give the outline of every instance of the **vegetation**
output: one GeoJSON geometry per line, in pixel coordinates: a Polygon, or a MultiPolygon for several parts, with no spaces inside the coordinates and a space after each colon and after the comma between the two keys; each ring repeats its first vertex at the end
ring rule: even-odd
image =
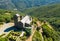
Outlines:
{"type": "Polygon", "coordinates": [[[44,40],[46,41],[59,41],[60,38],[58,34],[54,29],[49,27],[45,24],[41,27],[43,27],[43,32],[44,40]],[[51,39],[52,40],[50,40],[50,39],[51,39]]]}
{"type": "Polygon", "coordinates": [[[24,12],[23,10],[23,13],[31,15],[33,18],[33,16],[37,18],[41,21],[47,20],[45,21],[47,21],[53,26],[55,30],[60,31],[60,4],[54,4],[50,5],[38,7],[33,8],[25,10],[24,12]]]}
{"type": "Polygon", "coordinates": [[[6,38],[0,38],[0,41],[8,41],[8,39],[6,38]]]}
{"type": "Polygon", "coordinates": [[[58,36],[60,36],[57,31],[56,31],[52,28],[47,25],[48,24],[43,24],[42,27],[43,33],[39,33],[41,32],[37,30],[36,31],[34,34],[32,39],[34,39],[31,41],[44,41],[42,40],[47,41],[59,41],[60,39],[60,37],[58,36]]]}
{"type": "Polygon", "coordinates": [[[27,37],[26,34],[26,32],[23,37],[20,37],[21,33],[19,30],[19,32],[11,31],[7,36],[3,37],[5,35],[1,35],[0,40],[1,41],[9,41],[7,40],[12,41],[20,40],[25,41],[27,37]]]}
{"type": "Polygon", "coordinates": [[[32,41],[43,41],[41,32],[38,32],[37,29],[33,36],[32,41]]]}
{"type": "Polygon", "coordinates": [[[29,0],[0,0],[0,5],[1,3],[0,8],[0,9],[4,9],[11,10],[18,10],[22,11],[28,8],[32,7],[36,7],[48,4],[59,3],[60,3],[60,1],[58,0],[49,0],[51,1],[47,0],[33,0],[35,1],[29,0]]]}
{"type": "MultiPolygon", "coordinates": [[[[47,21],[51,24],[54,29],[50,29],[46,24],[44,25],[43,26],[43,33],[44,41],[59,41],[60,37],[59,38],[60,34],[60,10],[59,12],[60,8],[60,4],[54,4],[52,5],[51,5],[40,7],[33,9],[35,8],[25,10],[24,13],[26,13],[32,16],[33,16],[37,17],[40,21],[47,21]]],[[[37,38],[36,37],[36,39],[37,39],[37,38]]]]}
{"type": "Polygon", "coordinates": [[[31,34],[31,28],[27,28],[25,29],[26,33],[26,35],[28,38],[31,34]]]}
{"type": "Polygon", "coordinates": [[[2,23],[6,22],[4,23],[13,22],[13,17],[16,13],[20,13],[18,14],[23,15],[21,12],[17,11],[13,11],[0,9],[0,24],[4,24],[2,23]]]}
{"type": "MultiPolygon", "coordinates": [[[[11,22],[13,21],[13,14],[14,16],[17,12],[18,13],[22,15],[29,14],[30,15],[34,18],[33,21],[33,22],[36,27],[36,21],[38,20],[42,21],[46,21],[50,23],[52,26],[52,28],[48,27],[47,24],[42,25],[43,33],[41,33],[38,31],[35,32],[33,36],[33,41],[42,41],[42,36],[43,38],[43,40],[46,41],[60,41],[59,39],[60,39],[59,35],[60,37],[60,4],[54,4],[52,5],[51,5],[40,7],[37,8],[37,7],[29,9],[26,10],[22,12],[22,13],[18,11],[4,10],[0,9],[0,24],[11,22]],[[25,14],[23,14],[23,13],[24,13],[25,14]],[[53,28],[54,28],[54,29],[53,30],[53,28]]],[[[10,33],[6,38],[0,38],[0,41],[8,41],[8,38],[10,40],[14,40],[14,41],[18,38],[17,37],[19,37],[20,33],[18,32],[14,32],[10,33]]],[[[30,32],[31,29],[25,29],[26,33],[27,34],[23,36],[25,37],[20,37],[19,39],[23,40],[24,41],[25,41],[27,37],[25,36],[29,36],[31,34],[31,30],[30,32]]],[[[2,34],[1,37],[3,36],[2,34]]]]}

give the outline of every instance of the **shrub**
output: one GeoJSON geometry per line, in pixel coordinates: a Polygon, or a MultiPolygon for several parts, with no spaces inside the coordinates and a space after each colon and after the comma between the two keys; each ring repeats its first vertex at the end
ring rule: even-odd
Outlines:
{"type": "Polygon", "coordinates": [[[8,41],[8,39],[6,38],[0,38],[0,41],[8,41]]]}
{"type": "Polygon", "coordinates": [[[32,41],[43,41],[42,38],[41,32],[40,34],[38,31],[36,31],[33,36],[32,41]]]}

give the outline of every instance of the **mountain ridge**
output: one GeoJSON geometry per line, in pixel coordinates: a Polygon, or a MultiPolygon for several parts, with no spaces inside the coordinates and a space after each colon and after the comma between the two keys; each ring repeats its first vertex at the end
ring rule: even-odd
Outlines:
{"type": "Polygon", "coordinates": [[[28,8],[33,7],[35,7],[38,6],[36,7],[40,6],[50,4],[60,3],[60,0],[1,0],[0,3],[0,9],[7,9],[12,10],[17,9],[22,11],[28,8]]]}

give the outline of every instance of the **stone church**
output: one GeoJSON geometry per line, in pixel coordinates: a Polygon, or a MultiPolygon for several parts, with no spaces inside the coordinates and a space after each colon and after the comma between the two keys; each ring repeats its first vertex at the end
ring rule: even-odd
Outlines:
{"type": "Polygon", "coordinates": [[[14,21],[15,27],[20,28],[31,27],[32,18],[28,15],[24,16],[25,17],[18,15],[20,14],[16,14],[15,16],[14,14],[14,21]]]}

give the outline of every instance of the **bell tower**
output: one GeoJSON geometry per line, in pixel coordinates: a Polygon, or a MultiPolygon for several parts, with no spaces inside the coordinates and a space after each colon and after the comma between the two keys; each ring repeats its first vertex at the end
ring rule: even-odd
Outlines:
{"type": "Polygon", "coordinates": [[[15,14],[14,17],[14,23],[17,28],[18,25],[19,20],[20,22],[20,15],[19,14],[15,14]]]}

